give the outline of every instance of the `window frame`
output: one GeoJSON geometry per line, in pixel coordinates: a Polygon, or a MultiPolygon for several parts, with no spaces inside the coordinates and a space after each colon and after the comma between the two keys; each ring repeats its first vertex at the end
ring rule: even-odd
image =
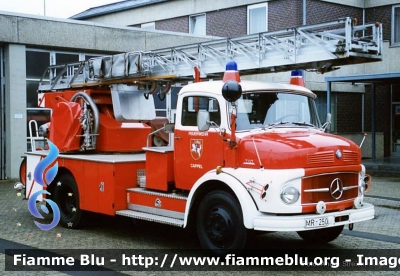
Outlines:
{"type": "Polygon", "coordinates": [[[207,110],[210,114],[210,119],[219,126],[222,120],[221,115],[221,107],[218,99],[212,96],[188,95],[182,99],[181,116],[181,125],[185,127],[190,127],[197,126],[197,115],[199,110],[207,110]],[[197,100],[195,103],[195,98],[197,100]]]}
{"type": "Polygon", "coordinates": [[[189,34],[197,35],[202,36],[203,36],[207,35],[207,31],[206,26],[207,26],[206,21],[206,14],[204,13],[200,13],[202,14],[198,14],[190,15],[189,18],[189,34]],[[193,19],[198,18],[200,17],[204,17],[204,33],[199,34],[195,34],[193,31],[194,26],[193,25],[193,19]]]}
{"type": "MultiPolygon", "coordinates": [[[[33,48],[27,47],[25,51],[25,55],[27,56],[29,52],[44,53],[49,55],[49,63],[46,67],[53,65],[59,64],[56,60],[58,54],[70,55],[74,55],[78,56],[77,62],[85,60],[86,56],[94,57],[95,56],[102,56],[106,54],[99,54],[80,52],[68,51],[54,50],[50,50],[37,48],[33,48]]],[[[30,98],[37,97],[36,89],[32,90],[30,85],[34,85],[37,88],[42,77],[45,78],[41,81],[47,82],[51,80],[44,75],[44,71],[38,75],[30,75],[26,74],[26,87],[27,107],[34,108],[38,107],[36,98],[36,102],[31,101],[27,100],[30,98]]],[[[30,65],[27,61],[26,67],[26,71],[29,72],[28,66],[30,65]]],[[[73,62],[75,61],[70,61],[73,62]]]]}
{"type": "Polygon", "coordinates": [[[156,30],[155,26],[155,22],[147,22],[149,23],[145,23],[141,24],[141,28],[147,30],[156,30]]]}
{"type": "Polygon", "coordinates": [[[250,12],[252,9],[256,9],[264,7],[265,9],[265,16],[266,14],[265,21],[266,19],[265,26],[265,31],[262,32],[267,32],[268,30],[268,2],[264,2],[266,3],[261,3],[252,5],[248,5],[247,8],[247,34],[253,34],[255,33],[250,33],[250,12]]]}
{"type": "Polygon", "coordinates": [[[391,32],[391,46],[400,46],[400,5],[393,5],[392,7],[391,32]],[[398,34],[397,41],[395,40],[396,36],[395,32],[396,30],[396,19],[395,14],[397,8],[399,13],[399,18],[397,24],[398,34]]]}

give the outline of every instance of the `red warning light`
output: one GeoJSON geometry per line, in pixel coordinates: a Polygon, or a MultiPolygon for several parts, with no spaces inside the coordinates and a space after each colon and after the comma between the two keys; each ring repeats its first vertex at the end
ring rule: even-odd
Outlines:
{"type": "Polygon", "coordinates": [[[226,65],[226,70],[223,77],[223,82],[226,82],[230,80],[233,80],[237,82],[241,82],[239,71],[237,69],[237,64],[235,61],[231,60],[226,65]]]}
{"type": "Polygon", "coordinates": [[[291,73],[290,84],[301,86],[305,87],[305,83],[304,82],[302,70],[293,70],[291,73]]]}

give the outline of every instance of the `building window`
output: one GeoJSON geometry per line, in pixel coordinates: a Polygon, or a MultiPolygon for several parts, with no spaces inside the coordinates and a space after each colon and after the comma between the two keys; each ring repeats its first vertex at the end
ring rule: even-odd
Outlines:
{"type": "Polygon", "coordinates": [[[206,35],[206,16],[205,14],[201,14],[199,15],[194,15],[189,17],[189,30],[190,34],[199,35],[206,35]]]}
{"type": "Polygon", "coordinates": [[[263,3],[261,4],[251,5],[247,7],[247,30],[248,34],[258,33],[260,32],[264,32],[268,30],[267,21],[268,23],[268,3],[263,3]]]}
{"type": "Polygon", "coordinates": [[[26,54],[26,80],[27,84],[26,88],[27,92],[27,107],[38,107],[38,98],[37,91],[41,78],[44,77],[44,83],[49,82],[49,75],[45,73],[46,69],[51,65],[59,65],[78,62],[81,60],[88,60],[89,58],[99,56],[81,53],[65,52],[59,52],[36,49],[27,49],[26,54]]]}
{"type": "Polygon", "coordinates": [[[392,45],[396,45],[400,46],[400,5],[398,5],[392,7],[392,34],[391,39],[392,45]]]}
{"type": "Polygon", "coordinates": [[[48,66],[50,65],[51,55],[49,51],[42,51],[26,50],[26,75],[27,79],[26,79],[27,103],[27,107],[37,107],[38,105],[37,91],[39,84],[40,79],[48,66]]]}
{"type": "Polygon", "coordinates": [[[60,53],[55,53],[55,64],[59,65],[71,63],[79,62],[79,55],[78,53],[74,54],[60,53]]]}
{"type": "Polygon", "coordinates": [[[144,29],[151,30],[155,30],[155,22],[149,22],[151,23],[147,23],[141,24],[141,28],[144,29]]]}

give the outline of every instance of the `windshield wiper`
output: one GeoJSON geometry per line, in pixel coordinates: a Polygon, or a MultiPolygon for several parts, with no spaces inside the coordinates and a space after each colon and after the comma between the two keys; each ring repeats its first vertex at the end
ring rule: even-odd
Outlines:
{"type": "Polygon", "coordinates": [[[303,122],[292,122],[292,124],[297,125],[304,126],[308,126],[316,128],[318,128],[314,125],[309,123],[303,122]]]}
{"type": "Polygon", "coordinates": [[[263,127],[266,129],[272,128],[276,126],[286,124],[290,122],[287,121],[281,121],[281,122],[269,124],[263,127]]]}

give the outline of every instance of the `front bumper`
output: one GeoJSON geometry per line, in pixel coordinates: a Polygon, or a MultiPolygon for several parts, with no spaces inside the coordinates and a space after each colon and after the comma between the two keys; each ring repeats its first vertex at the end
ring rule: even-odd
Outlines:
{"type": "Polygon", "coordinates": [[[370,220],[374,218],[375,213],[374,206],[368,203],[363,203],[362,207],[358,209],[353,209],[323,214],[287,215],[280,216],[265,214],[260,215],[254,218],[254,230],[265,231],[299,231],[317,229],[338,226],[370,220]],[[306,220],[311,219],[317,219],[319,218],[328,218],[329,226],[319,227],[306,227],[306,220]],[[336,218],[342,218],[342,220],[338,222],[336,218]]]}

